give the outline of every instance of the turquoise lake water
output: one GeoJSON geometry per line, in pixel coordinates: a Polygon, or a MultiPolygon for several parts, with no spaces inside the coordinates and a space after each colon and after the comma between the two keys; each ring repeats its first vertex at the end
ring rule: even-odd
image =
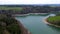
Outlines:
{"type": "Polygon", "coordinates": [[[47,16],[39,16],[41,15],[35,16],[36,15],[33,16],[29,15],[31,16],[21,17],[16,17],[16,19],[20,21],[25,27],[26,28],[33,34],[60,34],[60,28],[55,28],[57,27],[50,26],[43,22],[43,19],[47,16]]]}

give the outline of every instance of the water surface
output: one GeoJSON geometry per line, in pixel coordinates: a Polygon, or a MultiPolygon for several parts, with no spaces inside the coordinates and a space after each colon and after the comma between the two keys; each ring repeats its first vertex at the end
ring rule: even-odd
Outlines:
{"type": "Polygon", "coordinates": [[[60,28],[55,28],[57,27],[50,26],[44,23],[43,20],[46,16],[38,16],[40,15],[36,16],[30,16],[32,15],[25,17],[16,17],[16,19],[20,21],[32,34],[60,34],[60,28]]]}

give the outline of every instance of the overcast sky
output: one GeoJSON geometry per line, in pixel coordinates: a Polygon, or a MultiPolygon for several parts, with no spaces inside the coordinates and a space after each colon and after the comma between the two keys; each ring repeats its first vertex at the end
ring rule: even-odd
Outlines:
{"type": "Polygon", "coordinates": [[[0,0],[0,4],[60,4],[60,0],[0,0]]]}

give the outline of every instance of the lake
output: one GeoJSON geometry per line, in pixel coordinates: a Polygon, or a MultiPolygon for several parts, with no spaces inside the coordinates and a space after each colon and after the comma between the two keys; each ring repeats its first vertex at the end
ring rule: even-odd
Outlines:
{"type": "Polygon", "coordinates": [[[43,19],[48,16],[50,15],[45,16],[41,16],[41,15],[36,16],[34,15],[35,16],[29,15],[29,16],[21,17],[16,17],[16,19],[20,21],[24,26],[26,28],[33,34],[60,34],[60,28],[54,27],[55,26],[50,26],[43,22],[43,19]]]}

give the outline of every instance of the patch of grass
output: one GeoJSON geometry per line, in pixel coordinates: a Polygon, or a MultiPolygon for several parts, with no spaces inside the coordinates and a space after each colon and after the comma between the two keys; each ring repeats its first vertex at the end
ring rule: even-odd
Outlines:
{"type": "Polygon", "coordinates": [[[0,10],[22,10],[24,8],[18,7],[0,7],[0,10]]]}
{"type": "Polygon", "coordinates": [[[60,16],[53,16],[55,17],[50,17],[47,19],[49,23],[55,24],[56,25],[60,25],[60,16]]]}

